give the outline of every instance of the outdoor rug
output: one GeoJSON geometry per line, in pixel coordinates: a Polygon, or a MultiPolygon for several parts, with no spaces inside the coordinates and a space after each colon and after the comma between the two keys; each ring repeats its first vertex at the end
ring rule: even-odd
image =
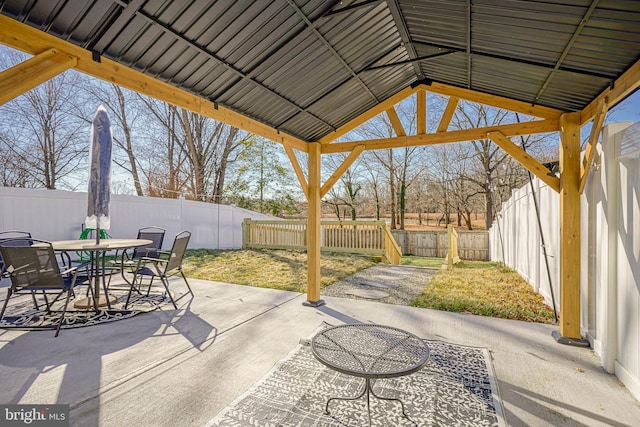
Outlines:
{"type": "MultiPolygon", "coordinates": [[[[505,426],[502,408],[488,349],[463,346],[440,341],[425,340],[431,351],[430,359],[421,371],[404,377],[377,380],[373,388],[375,393],[384,397],[399,398],[404,402],[408,418],[403,418],[400,403],[379,400],[371,396],[372,426],[505,426]]],[[[308,340],[303,340],[286,358],[277,363],[269,373],[207,423],[207,427],[226,426],[366,426],[368,422],[366,404],[366,397],[350,401],[337,400],[330,403],[330,415],[324,415],[325,404],[329,397],[346,396],[357,396],[364,383],[364,379],[344,375],[330,369],[319,363],[313,355],[308,340]]]]}
{"type": "MultiPolygon", "coordinates": [[[[118,298],[111,306],[111,310],[106,307],[99,308],[98,313],[94,310],[81,310],[73,308],[73,300],[70,301],[61,328],[66,329],[91,326],[129,318],[139,314],[155,310],[166,302],[170,304],[169,298],[162,295],[132,295],[128,308],[124,310],[127,294],[123,292],[109,292],[118,298]]],[[[41,330],[49,330],[58,324],[61,313],[55,311],[63,306],[64,295],[55,304],[51,313],[45,312],[42,301],[38,301],[42,310],[36,309],[30,296],[26,295],[12,297],[8,304],[6,311],[0,322],[0,328],[10,329],[41,330]]],[[[4,294],[0,300],[0,308],[6,298],[4,294]]],[[[4,293],[6,289],[0,289],[4,293]]]]}

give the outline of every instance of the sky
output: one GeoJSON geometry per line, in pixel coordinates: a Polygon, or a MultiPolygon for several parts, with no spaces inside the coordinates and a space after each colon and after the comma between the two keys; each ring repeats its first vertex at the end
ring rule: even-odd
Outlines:
{"type": "Polygon", "coordinates": [[[640,121],[640,89],[637,89],[635,92],[609,111],[607,115],[607,123],[621,122],[625,121],[638,122],[640,121]]]}

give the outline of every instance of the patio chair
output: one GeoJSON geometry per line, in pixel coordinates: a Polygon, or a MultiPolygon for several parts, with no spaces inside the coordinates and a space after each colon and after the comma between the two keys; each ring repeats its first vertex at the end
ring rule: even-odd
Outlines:
{"type": "MultiPolygon", "coordinates": [[[[16,230],[9,230],[0,232],[0,246],[4,242],[10,240],[16,240],[13,244],[15,246],[21,245],[26,246],[30,245],[31,234],[28,232],[16,230]]],[[[4,266],[3,258],[0,254],[0,277],[8,277],[8,274],[5,273],[4,266]]]]}
{"type": "MultiPolygon", "coordinates": [[[[157,258],[161,250],[165,234],[165,229],[155,226],[148,226],[138,230],[137,239],[152,240],[151,244],[146,246],[133,248],[131,253],[127,250],[123,251],[119,257],[116,252],[115,259],[111,263],[111,269],[120,269],[121,272],[126,282],[130,282],[124,276],[125,272],[133,273],[138,263],[138,260],[144,257],[157,258]]],[[[110,286],[111,278],[110,275],[108,287],[110,286]]]]}
{"type": "Polygon", "coordinates": [[[38,310],[40,309],[35,296],[42,294],[44,299],[46,312],[50,315],[52,311],[61,311],[60,319],[55,328],[55,336],[57,337],[65,316],[68,304],[74,288],[81,283],[77,279],[80,268],[74,267],[61,271],[54,251],[50,242],[36,239],[13,239],[3,241],[0,249],[5,265],[5,269],[11,280],[6,299],[0,312],[0,319],[3,318],[9,301],[14,295],[27,294],[31,295],[38,310]],[[62,310],[52,310],[53,306],[63,294],[67,294],[62,310]],[[53,301],[49,301],[48,295],[54,295],[53,301]]]}
{"type": "Polygon", "coordinates": [[[165,229],[154,226],[150,226],[139,229],[137,236],[137,239],[142,239],[151,240],[152,244],[142,247],[137,247],[133,249],[133,252],[129,258],[126,251],[122,255],[127,256],[128,264],[136,264],[138,259],[144,257],[157,258],[159,252],[162,248],[165,233],[165,229]]]}
{"type": "MultiPolygon", "coordinates": [[[[9,240],[13,240],[12,246],[27,246],[31,244],[32,236],[30,232],[16,230],[0,231],[0,245],[9,240]]],[[[59,258],[58,263],[61,268],[65,269],[70,268],[72,264],[70,257],[66,252],[60,252],[56,254],[59,258]]],[[[4,265],[2,257],[0,255],[0,277],[8,277],[8,274],[4,272],[4,265]]]]}
{"type": "Polygon", "coordinates": [[[176,235],[171,251],[167,252],[162,251],[158,251],[159,257],[146,257],[139,258],[135,269],[133,278],[125,305],[125,309],[127,309],[133,290],[138,291],[141,287],[142,283],[145,279],[149,280],[147,295],[149,295],[155,278],[159,278],[163,285],[175,309],[177,309],[176,301],[188,294],[186,293],[175,301],[169,290],[169,277],[176,275],[181,275],[188,289],[189,294],[194,295],[192,290],[182,270],[182,262],[187,248],[191,233],[187,231],[182,231],[176,235]]]}

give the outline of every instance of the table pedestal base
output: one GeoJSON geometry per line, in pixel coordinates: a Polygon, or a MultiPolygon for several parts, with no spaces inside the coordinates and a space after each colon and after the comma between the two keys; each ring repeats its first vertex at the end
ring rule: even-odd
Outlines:
{"type": "Polygon", "coordinates": [[[329,403],[333,400],[357,400],[366,394],[367,398],[367,406],[369,427],[371,425],[370,402],[370,394],[377,398],[381,400],[394,401],[399,402],[402,408],[402,413],[403,417],[408,418],[407,413],[406,415],[404,404],[400,399],[383,397],[375,394],[372,388],[371,381],[369,378],[365,378],[365,385],[362,391],[358,396],[354,397],[334,397],[328,399],[325,408],[325,415],[329,415],[329,403]]]}
{"type": "MultiPolygon", "coordinates": [[[[90,309],[94,308],[94,303],[93,298],[89,297],[83,298],[78,300],[74,302],[74,308],[85,309],[90,309]]],[[[106,296],[102,295],[98,299],[98,307],[102,307],[107,306],[116,302],[118,298],[112,295],[108,295],[109,301],[106,296]]]]}

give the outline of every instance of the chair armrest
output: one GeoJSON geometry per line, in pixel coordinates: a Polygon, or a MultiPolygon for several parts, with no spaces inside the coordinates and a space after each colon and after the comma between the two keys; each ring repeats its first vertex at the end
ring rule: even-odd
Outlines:
{"type": "Polygon", "coordinates": [[[74,266],[72,267],[60,272],[61,275],[67,275],[80,269],[81,266],[74,266]]]}
{"type": "Polygon", "coordinates": [[[142,257],[141,260],[146,262],[163,263],[168,263],[169,260],[167,259],[156,258],[146,257],[142,257]]]}

